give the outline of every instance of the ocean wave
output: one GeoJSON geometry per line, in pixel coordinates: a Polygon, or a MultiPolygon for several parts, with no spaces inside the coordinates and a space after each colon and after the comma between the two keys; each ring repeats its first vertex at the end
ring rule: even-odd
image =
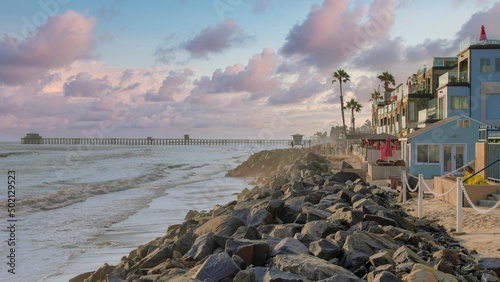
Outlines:
{"type": "MultiPolygon", "coordinates": [[[[29,211],[33,212],[51,210],[68,206],[76,203],[85,201],[88,198],[93,196],[117,192],[139,187],[142,184],[154,181],[164,177],[167,173],[160,169],[156,169],[155,171],[131,178],[91,183],[78,184],[65,187],[58,191],[45,193],[23,197],[18,197],[16,200],[16,206],[25,211],[29,211]]],[[[8,202],[5,200],[0,203],[3,210],[6,210],[8,202]]]]}

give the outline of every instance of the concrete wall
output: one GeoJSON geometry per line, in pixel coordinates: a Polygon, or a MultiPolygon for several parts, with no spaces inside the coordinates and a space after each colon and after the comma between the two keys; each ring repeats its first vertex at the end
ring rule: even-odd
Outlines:
{"type": "MultiPolygon", "coordinates": [[[[476,205],[478,200],[482,200],[486,199],[487,195],[490,194],[496,193],[500,186],[500,185],[464,185],[465,188],[472,202],[476,205]]],[[[456,184],[456,180],[447,178],[436,177],[434,180],[434,191],[437,193],[442,194],[448,191],[456,184]]],[[[454,191],[445,196],[437,197],[436,198],[447,202],[451,204],[455,207],[457,206],[457,187],[454,191]]],[[[464,207],[471,207],[463,194],[464,203],[464,207]]],[[[425,201],[424,203],[424,209],[425,207],[425,201]]]]}
{"type": "Polygon", "coordinates": [[[400,176],[402,175],[402,171],[404,171],[408,172],[410,167],[406,166],[378,166],[372,165],[368,163],[368,173],[370,176],[372,181],[373,180],[379,180],[388,179],[389,176],[400,176]]]}
{"type": "MultiPolygon", "coordinates": [[[[373,149],[369,150],[371,149],[367,150],[367,162],[371,164],[375,164],[377,160],[381,159],[380,157],[381,155],[380,150],[373,149]]],[[[399,160],[401,159],[401,154],[400,150],[392,150],[393,156],[391,157],[386,157],[386,160],[390,161],[399,160]]]]}
{"type": "MultiPolygon", "coordinates": [[[[476,143],[475,146],[475,162],[474,167],[475,171],[477,171],[482,168],[489,164],[488,159],[488,143],[476,143]]],[[[483,179],[487,179],[487,169],[479,173],[479,174],[483,179]]]]}

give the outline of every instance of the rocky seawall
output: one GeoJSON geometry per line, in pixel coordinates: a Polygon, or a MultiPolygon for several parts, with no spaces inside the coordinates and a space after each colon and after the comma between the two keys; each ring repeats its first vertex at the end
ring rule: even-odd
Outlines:
{"type": "Polygon", "coordinates": [[[125,256],[115,266],[105,264],[95,271],[74,277],[70,282],[91,281],[240,281],[244,282],[265,281],[497,281],[500,273],[500,258],[482,259],[478,262],[437,223],[412,217],[402,211],[395,201],[395,195],[391,192],[365,183],[354,173],[330,171],[327,161],[323,157],[300,150],[267,150],[255,154],[237,168],[228,172],[227,176],[240,177],[256,177],[254,189],[245,189],[238,195],[236,200],[203,213],[196,211],[189,211],[183,223],[167,227],[166,235],[139,247],[125,256]]]}

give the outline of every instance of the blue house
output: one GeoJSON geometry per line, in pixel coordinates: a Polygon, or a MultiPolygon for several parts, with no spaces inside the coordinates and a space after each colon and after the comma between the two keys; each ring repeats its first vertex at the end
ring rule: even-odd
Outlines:
{"type": "Polygon", "coordinates": [[[410,134],[407,136],[399,139],[401,143],[402,156],[410,165],[410,174],[423,174],[424,178],[431,178],[452,172],[475,159],[475,143],[478,142],[478,131],[480,126],[485,124],[466,115],[459,115],[446,118],[431,124],[410,134]]]}
{"type": "Polygon", "coordinates": [[[458,67],[439,77],[438,98],[438,110],[441,117],[448,117],[456,115],[466,115],[489,125],[500,125],[500,36],[491,37],[486,40],[481,40],[479,35],[468,37],[462,41],[458,55],[458,67]]]}

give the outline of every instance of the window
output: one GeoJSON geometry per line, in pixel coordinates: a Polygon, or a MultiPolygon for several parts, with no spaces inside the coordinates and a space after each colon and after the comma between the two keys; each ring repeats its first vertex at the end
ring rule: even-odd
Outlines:
{"type": "Polygon", "coordinates": [[[495,72],[500,72],[500,58],[495,58],[495,72]]]}
{"type": "Polygon", "coordinates": [[[416,120],[415,109],[415,102],[409,102],[408,111],[408,119],[413,121],[416,120]]]}
{"type": "Polygon", "coordinates": [[[439,163],[440,150],[440,146],[438,145],[417,145],[417,162],[420,163],[439,163]]]}
{"type": "Polygon", "coordinates": [[[489,73],[491,70],[491,60],[488,58],[481,58],[480,61],[480,72],[483,73],[489,73]]]}
{"type": "Polygon", "coordinates": [[[468,108],[468,97],[466,96],[451,96],[451,109],[454,110],[467,110],[468,108]]]}

